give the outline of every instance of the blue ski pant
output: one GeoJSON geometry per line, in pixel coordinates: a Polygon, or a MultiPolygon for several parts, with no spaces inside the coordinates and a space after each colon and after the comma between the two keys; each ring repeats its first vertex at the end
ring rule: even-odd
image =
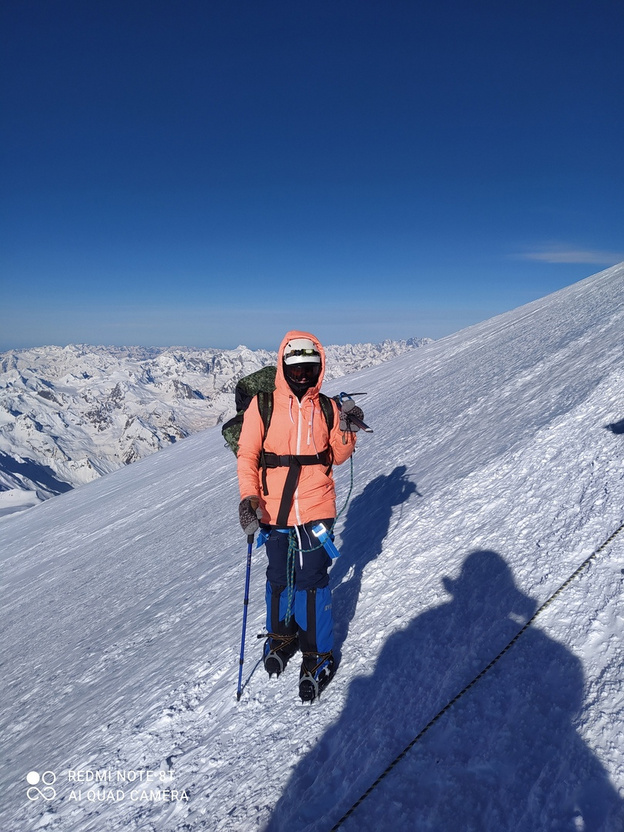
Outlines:
{"type": "MultiPolygon", "coordinates": [[[[279,635],[293,635],[298,632],[300,649],[304,652],[324,653],[333,650],[333,626],[332,603],[328,572],[332,560],[309,529],[316,523],[298,527],[301,542],[294,554],[295,562],[294,592],[292,598],[292,618],[287,626],[285,620],[288,610],[288,580],[287,571],[289,540],[289,532],[272,529],[266,543],[266,549],[268,560],[266,594],[267,617],[266,621],[267,631],[279,635]]],[[[328,528],[333,520],[322,520],[328,528]]]]}

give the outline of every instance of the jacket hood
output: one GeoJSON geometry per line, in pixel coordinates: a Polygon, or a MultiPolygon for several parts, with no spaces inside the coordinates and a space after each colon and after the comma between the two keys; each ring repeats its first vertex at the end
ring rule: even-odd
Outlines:
{"type": "Polygon", "coordinates": [[[284,376],[283,365],[283,355],[287,343],[293,339],[300,338],[310,339],[314,344],[319,353],[321,360],[321,369],[317,383],[307,391],[306,396],[311,394],[314,395],[320,391],[324,375],[325,367],[325,355],[324,350],[318,338],[309,332],[299,331],[294,330],[286,333],[279,347],[278,355],[276,381],[276,390],[282,393],[291,394],[292,392],[284,376]]]}

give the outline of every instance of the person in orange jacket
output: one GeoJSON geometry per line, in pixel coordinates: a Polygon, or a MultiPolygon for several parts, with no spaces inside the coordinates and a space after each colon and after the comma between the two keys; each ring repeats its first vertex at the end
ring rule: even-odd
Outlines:
{"type": "MultiPolygon", "coordinates": [[[[331,532],[336,515],[336,500],[332,466],[348,459],[355,449],[357,428],[349,421],[346,406],[341,410],[335,401],[328,399],[321,404],[320,390],[325,368],[325,352],[316,337],[307,332],[291,331],[286,334],[279,349],[271,418],[266,436],[256,396],[246,410],[240,436],[237,463],[240,494],[239,517],[244,532],[249,536],[261,527],[265,533],[268,559],[266,597],[268,637],[264,646],[264,665],[269,675],[281,673],[299,647],[303,653],[298,694],[305,701],[312,701],[326,686],[334,674],[332,605],[328,571],[332,559],[312,531],[320,522],[331,532]],[[329,419],[322,407],[334,409],[329,419]]],[[[363,418],[362,411],[348,400],[351,415],[363,418]]]]}

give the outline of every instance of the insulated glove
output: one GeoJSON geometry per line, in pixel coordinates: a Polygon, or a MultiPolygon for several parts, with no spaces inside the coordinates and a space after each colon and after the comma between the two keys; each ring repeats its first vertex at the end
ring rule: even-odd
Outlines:
{"type": "Polygon", "coordinates": [[[351,415],[358,419],[363,421],[363,417],[364,415],[362,409],[356,405],[353,399],[345,399],[341,406],[340,423],[339,427],[341,431],[355,432],[361,429],[351,421],[349,417],[351,415]]]}
{"type": "Polygon", "coordinates": [[[262,510],[259,506],[259,498],[255,496],[253,497],[247,497],[242,500],[239,505],[239,520],[244,533],[248,536],[255,534],[259,528],[259,520],[262,516],[262,510]]]}

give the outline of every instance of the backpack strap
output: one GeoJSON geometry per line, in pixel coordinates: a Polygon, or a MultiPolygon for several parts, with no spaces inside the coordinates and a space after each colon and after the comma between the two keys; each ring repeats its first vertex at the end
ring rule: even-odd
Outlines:
{"type": "MultiPolygon", "coordinates": [[[[265,460],[267,468],[282,467],[289,467],[281,498],[276,523],[278,529],[287,526],[288,517],[300,476],[302,466],[313,465],[324,465],[331,469],[331,455],[328,448],[318,454],[310,455],[279,455],[272,453],[265,453],[265,460]]],[[[266,471],[262,471],[264,476],[266,471]]]]}
{"type": "Polygon", "coordinates": [[[262,470],[262,485],[264,497],[268,495],[268,489],[266,472],[267,466],[266,455],[264,445],[270,424],[273,411],[273,392],[259,391],[257,395],[259,411],[263,422],[263,436],[259,462],[262,470]]]}
{"type": "Polygon", "coordinates": [[[327,423],[329,434],[331,434],[334,424],[334,418],[335,414],[331,398],[319,392],[319,401],[327,423]]]}
{"type": "MultiPolygon", "coordinates": [[[[334,426],[334,420],[335,414],[332,399],[324,394],[319,393],[319,401],[327,424],[329,439],[334,426]]],[[[326,475],[330,474],[333,464],[333,454],[331,444],[328,442],[327,452],[329,456],[328,466],[326,471],[326,475]]]]}
{"type": "MultiPolygon", "coordinates": [[[[267,468],[289,467],[280,502],[276,524],[278,528],[285,527],[298,483],[302,465],[325,465],[327,476],[331,472],[333,461],[333,454],[329,443],[326,449],[317,454],[309,455],[279,455],[265,451],[264,445],[271,419],[273,408],[273,393],[260,391],[257,395],[259,411],[261,415],[264,427],[263,441],[260,456],[259,463],[262,470],[262,486],[264,495],[268,496],[267,473],[267,468]]],[[[323,394],[319,394],[320,404],[330,435],[334,424],[334,411],[331,399],[323,394]]]]}

